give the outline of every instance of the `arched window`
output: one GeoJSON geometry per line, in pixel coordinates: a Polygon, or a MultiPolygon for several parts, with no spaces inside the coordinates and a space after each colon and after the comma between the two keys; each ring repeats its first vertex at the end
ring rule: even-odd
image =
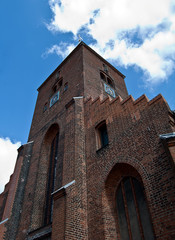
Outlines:
{"type": "Polygon", "coordinates": [[[121,181],[117,191],[116,197],[117,205],[118,220],[120,233],[120,239],[123,240],[153,240],[154,236],[149,214],[144,193],[143,188],[140,182],[136,179],[132,177],[126,177],[121,181]]]}
{"type": "Polygon", "coordinates": [[[107,76],[107,80],[108,86],[109,84],[112,88],[113,87],[113,83],[111,79],[108,77],[107,76]]]}
{"type": "Polygon", "coordinates": [[[100,73],[100,78],[106,82],[106,78],[104,74],[101,72],[100,73]]]}
{"type": "MultiPolygon", "coordinates": [[[[59,134],[58,129],[57,131],[53,137],[51,142],[50,145],[50,152],[48,161],[49,167],[48,166],[47,183],[46,195],[45,208],[44,221],[44,225],[50,224],[52,221],[52,215],[53,201],[52,194],[54,190],[55,181],[56,173],[56,168],[58,152],[58,148],[59,134]]],[[[53,125],[53,129],[52,133],[55,130],[53,125]]]]}

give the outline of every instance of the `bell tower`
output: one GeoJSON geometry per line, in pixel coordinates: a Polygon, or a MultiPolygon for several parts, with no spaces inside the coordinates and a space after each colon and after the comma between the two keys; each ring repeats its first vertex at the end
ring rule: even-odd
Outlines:
{"type": "Polygon", "coordinates": [[[81,96],[85,99],[91,98],[95,99],[99,97],[103,99],[108,96],[112,99],[119,96],[124,100],[128,95],[128,94],[124,80],[125,76],[116,69],[109,63],[88,46],[84,42],[80,42],[79,44],[69,55],[57,68],[46,80],[38,89],[38,97],[36,105],[30,132],[29,137],[29,142],[32,138],[34,132],[41,128],[46,122],[46,117],[49,121],[53,113],[53,115],[63,110],[67,103],[71,101],[73,97],[77,97],[81,96]]]}
{"type": "Polygon", "coordinates": [[[11,234],[11,239],[24,239],[28,236],[27,240],[35,239],[39,236],[48,239],[52,234],[52,239],[57,239],[56,236],[59,231],[59,239],[63,239],[65,235],[70,239],[70,227],[73,239],[79,239],[76,231],[77,225],[82,233],[82,239],[86,239],[87,233],[87,202],[85,144],[84,113],[84,100],[97,98],[104,99],[108,97],[111,99],[118,97],[124,98],[128,96],[124,80],[124,75],[117,70],[104,59],[83,42],[82,41],[43,83],[38,89],[38,95],[28,140],[28,144],[24,147],[32,149],[32,154],[23,163],[24,170],[23,183],[18,186],[20,192],[16,196],[16,207],[13,208],[13,214],[8,224],[8,234],[11,234]]]}

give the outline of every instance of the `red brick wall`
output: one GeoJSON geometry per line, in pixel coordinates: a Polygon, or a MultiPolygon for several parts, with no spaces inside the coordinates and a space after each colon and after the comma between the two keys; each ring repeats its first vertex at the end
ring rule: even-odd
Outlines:
{"type": "MultiPolygon", "coordinates": [[[[34,235],[50,234],[51,226],[43,226],[43,221],[47,183],[50,142],[55,133],[49,130],[54,126],[55,131],[59,131],[58,158],[54,190],[57,190],[73,181],[69,187],[65,187],[65,194],[54,200],[52,232],[53,239],[87,239],[91,240],[114,239],[120,239],[115,208],[114,198],[116,190],[122,176],[127,175],[135,176],[143,183],[152,221],[156,239],[174,239],[175,219],[173,212],[175,207],[174,202],[174,170],[170,160],[159,137],[160,134],[172,132],[174,128],[173,122],[170,118],[168,105],[160,94],[150,102],[144,95],[135,101],[132,97],[128,96],[123,76],[103,59],[81,43],[40,87],[28,141],[33,141],[32,146],[28,146],[31,154],[25,176],[26,178],[25,187],[21,178],[19,183],[15,200],[19,218],[19,224],[17,234],[13,239],[17,240],[32,239],[34,235]],[[113,100],[106,98],[100,77],[100,71],[103,67],[103,63],[108,65],[110,76],[114,79],[116,88],[120,96],[113,100]],[[104,149],[97,149],[95,128],[102,120],[106,120],[109,140],[109,144],[104,149]],[[60,99],[50,108],[49,103],[57,71],[60,71],[63,83],[60,93],[60,99]],[[68,90],[63,92],[65,82],[68,82],[68,90]],[[48,109],[43,112],[43,107],[48,101],[48,109]],[[22,192],[21,202],[17,199],[22,192]],[[85,96],[86,100],[84,103],[81,96],[85,96]],[[101,96],[93,101],[97,96],[101,96]]],[[[26,164],[28,155],[26,146],[24,154],[26,164]]]]}
{"type": "Polygon", "coordinates": [[[87,173],[88,203],[88,219],[89,239],[116,239],[120,239],[117,226],[117,218],[115,210],[115,197],[117,186],[122,176],[128,175],[132,176],[132,169],[135,169],[135,171],[143,183],[154,228],[156,239],[174,239],[175,235],[175,217],[174,213],[175,207],[174,198],[175,200],[174,189],[174,170],[172,167],[171,162],[159,138],[159,134],[172,132],[172,127],[169,123],[169,109],[161,94],[154,99],[150,101],[144,96],[135,101],[130,97],[123,102],[119,98],[111,102],[107,99],[103,101],[98,100],[94,102],[90,100],[85,103],[85,114],[87,173]],[[102,120],[106,120],[109,140],[109,145],[104,148],[97,151],[96,145],[95,128],[102,120]],[[118,180],[116,180],[117,174],[113,177],[109,175],[113,168],[121,165],[116,164],[128,164],[128,171],[122,174],[122,170],[118,172],[118,180]],[[108,185],[105,179],[110,179],[112,185],[108,185]]]}
{"type": "Polygon", "coordinates": [[[8,195],[10,184],[10,182],[7,184],[6,185],[3,192],[0,194],[0,222],[4,220],[3,216],[6,203],[8,195]]]}
{"type": "Polygon", "coordinates": [[[6,185],[4,190],[0,195],[0,239],[2,239],[4,234],[4,232],[6,228],[5,229],[5,224],[4,220],[7,220],[6,216],[4,216],[4,211],[7,201],[9,191],[10,183],[9,183],[7,184],[6,185]]]}
{"type": "MultiPolygon", "coordinates": [[[[4,192],[0,195],[0,199],[2,199],[2,202],[4,206],[3,207],[1,222],[2,221],[9,219],[11,214],[12,209],[14,200],[17,187],[18,181],[19,181],[19,177],[21,169],[22,161],[23,163],[23,158],[21,152],[22,152],[22,148],[21,147],[18,151],[18,156],[15,167],[14,172],[11,176],[10,179],[9,183],[5,186],[5,188],[4,192]],[[4,195],[6,199],[4,199],[3,198],[4,195]],[[4,200],[6,201],[4,202],[3,202],[4,200]]],[[[0,224],[0,239],[1,239],[6,229],[5,224],[8,222],[6,221],[2,224],[0,224]]]]}
{"type": "MultiPolygon", "coordinates": [[[[55,71],[40,87],[29,137],[29,141],[34,141],[33,151],[25,194],[23,208],[21,218],[20,232],[25,232],[29,225],[31,230],[41,227],[43,223],[43,211],[45,199],[46,185],[48,167],[47,162],[48,155],[46,157],[43,151],[43,144],[44,138],[49,128],[53,124],[58,124],[60,130],[59,137],[59,161],[60,165],[57,168],[57,179],[55,189],[75,179],[75,155],[73,154],[76,150],[78,142],[76,142],[76,116],[74,107],[64,107],[71,101],[72,97],[83,96],[92,96],[94,99],[99,93],[99,87],[102,94],[102,97],[105,96],[103,87],[101,83],[99,68],[102,69],[103,63],[106,62],[89,52],[84,45],[80,45],[55,71]],[[63,80],[63,84],[60,93],[60,99],[50,109],[49,103],[53,86],[55,82],[58,70],[60,72],[60,76],[63,80]],[[48,102],[48,109],[43,113],[43,108],[46,102],[48,102]],[[66,82],[68,82],[68,89],[65,93],[63,89],[66,82]]],[[[128,95],[122,76],[109,65],[109,71],[112,77],[115,78],[116,87],[122,89],[118,91],[123,97],[128,95]]],[[[49,153],[49,149],[45,152],[49,153]]],[[[21,236],[19,235],[19,240],[21,236]]]]}
{"type": "Polygon", "coordinates": [[[74,54],[68,57],[67,61],[62,63],[54,73],[43,83],[39,89],[38,97],[37,100],[34,114],[30,132],[29,137],[29,141],[34,138],[35,134],[39,131],[51,121],[57,114],[61,115],[64,114],[65,109],[65,105],[74,97],[83,95],[84,88],[83,85],[83,73],[82,52],[82,48],[78,48],[74,53],[74,54]],[[60,76],[63,80],[63,84],[60,91],[60,96],[59,101],[54,104],[51,108],[49,107],[50,99],[52,95],[52,88],[57,78],[57,72],[60,71],[60,76]],[[43,114],[43,108],[46,101],[48,104],[48,108],[43,114]],[[68,90],[64,92],[64,84],[68,81],[68,90]]]}
{"type": "Polygon", "coordinates": [[[114,81],[115,86],[117,94],[121,96],[123,99],[127,97],[129,95],[128,94],[124,80],[124,76],[123,78],[121,73],[121,76],[118,71],[109,64],[102,58],[90,51],[85,47],[83,49],[83,63],[84,83],[85,92],[84,94],[85,98],[87,98],[91,97],[94,99],[100,96],[101,98],[102,99],[108,95],[104,92],[104,89],[103,82],[100,78],[100,70],[104,70],[103,64],[107,65],[108,67],[108,74],[114,81]]]}
{"type": "Polygon", "coordinates": [[[167,144],[168,149],[170,153],[172,160],[173,164],[174,162],[173,166],[175,163],[175,140],[174,139],[170,139],[167,144]]]}
{"type": "Polygon", "coordinates": [[[6,226],[5,228],[6,221],[2,223],[0,223],[0,238],[3,239],[4,233],[6,230],[6,226]]]}
{"type": "MultiPolygon", "coordinates": [[[[67,112],[65,106],[74,96],[79,96],[83,95],[83,84],[82,77],[83,79],[82,70],[82,49],[80,48],[75,50],[73,55],[69,56],[67,60],[61,64],[58,68],[42,85],[39,89],[39,92],[34,114],[28,141],[34,141],[33,151],[30,166],[24,199],[19,232],[17,239],[23,239],[23,236],[19,233],[24,232],[25,235],[28,229],[33,230],[43,225],[43,217],[45,196],[48,165],[43,150],[43,144],[44,138],[49,128],[53,124],[58,124],[60,130],[59,135],[59,161],[60,165],[57,169],[58,182],[57,180],[55,188],[58,188],[71,179],[71,181],[74,179],[73,172],[68,175],[64,178],[62,175],[63,161],[65,157],[72,159],[72,152],[64,152],[65,144],[68,144],[70,150],[74,151],[74,139],[68,135],[72,133],[68,130],[66,134],[65,129],[71,129],[73,135],[75,130],[70,127],[74,124],[74,118],[70,123],[65,121],[67,112]],[[55,83],[57,71],[60,71],[60,76],[64,80],[61,88],[59,101],[57,102],[50,108],[49,103],[52,91],[52,87],[55,83]],[[48,109],[43,113],[43,107],[46,102],[48,102],[48,109]],[[64,92],[64,84],[68,81],[68,90],[64,92]]],[[[64,166],[69,169],[70,166],[64,166]]],[[[70,159],[71,165],[73,164],[70,159]]],[[[48,155],[49,148],[47,152],[48,155]]]]}

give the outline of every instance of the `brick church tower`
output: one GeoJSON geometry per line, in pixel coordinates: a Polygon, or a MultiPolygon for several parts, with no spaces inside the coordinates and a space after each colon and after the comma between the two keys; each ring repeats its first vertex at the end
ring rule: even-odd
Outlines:
{"type": "Polygon", "coordinates": [[[129,96],[124,81],[124,75],[115,68],[84,43],[82,41],[47,79],[38,89],[38,96],[30,131],[28,142],[20,147],[15,169],[10,181],[6,186],[4,191],[0,196],[0,239],[11,240],[104,240],[108,239],[129,240],[175,239],[175,124],[175,114],[169,108],[164,98],[160,95],[149,101],[145,95],[136,100],[129,96]]]}

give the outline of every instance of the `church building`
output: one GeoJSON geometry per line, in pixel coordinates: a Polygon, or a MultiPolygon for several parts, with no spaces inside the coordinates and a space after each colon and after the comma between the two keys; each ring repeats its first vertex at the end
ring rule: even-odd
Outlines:
{"type": "Polygon", "coordinates": [[[30,131],[27,143],[18,148],[18,155],[14,172],[0,197],[0,239],[9,240],[154,240],[175,240],[175,112],[171,111],[165,99],[160,94],[150,101],[144,94],[135,100],[128,92],[125,83],[125,76],[83,42],[79,44],[44,82],[38,89],[38,95],[30,131]]]}

